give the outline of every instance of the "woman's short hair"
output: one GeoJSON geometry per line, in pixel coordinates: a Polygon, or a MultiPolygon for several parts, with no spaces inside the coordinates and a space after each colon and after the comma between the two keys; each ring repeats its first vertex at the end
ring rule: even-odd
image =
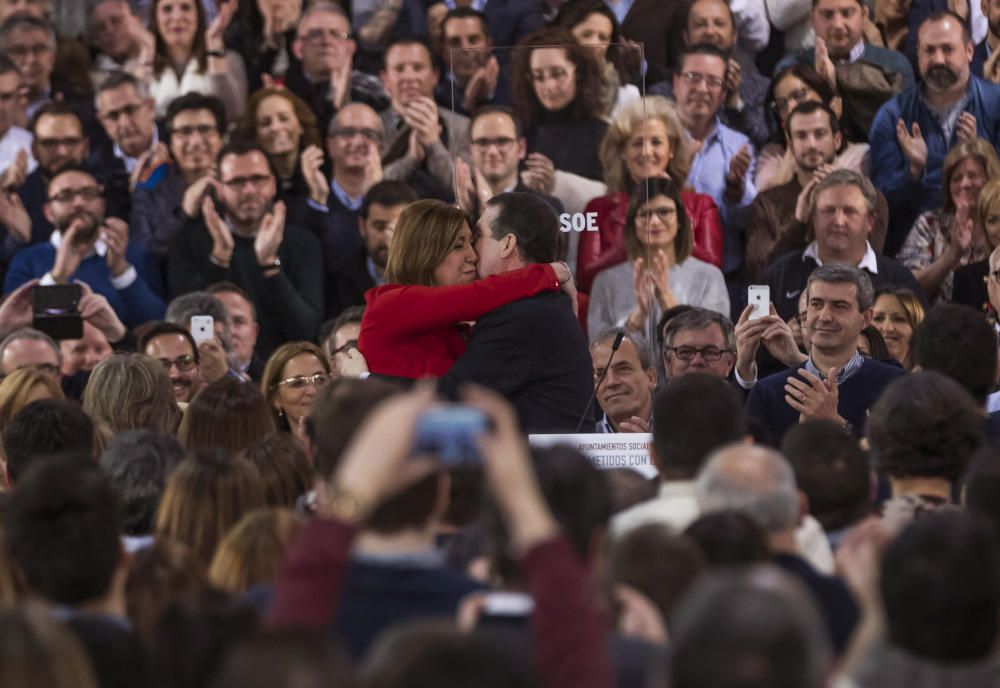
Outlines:
{"type": "Polygon", "coordinates": [[[304,521],[289,509],[269,508],[254,511],[245,515],[226,535],[219,544],[209,568],[208,575],[211,584],[227,592],[241,595],[256,585],[273,583],[277,575],[289,542],[300,531],[304,521]]]}
{"type": "MultiPolygon", "coordinates": [[[[992,178],[985,184],[980,193],[976,209],[978,221],[982,227],[985,227],[989,216],[995,214],[1000,214],[1000,179],[996,178],[992,178]]],[[[992,248],[996,248],[987,231],[986,239],[992,248]]]]}
{"type": "Polygon", "coordinates": [[[32,367],[24,367],[16,370],[4,378],[0,385],[0,430],[6,427],[14,416],[28,404],[33,390],[38,385],[45,387],[53,399],[65,399],[64,394],[61,388],[52,376],[32,367]]]}
{"type": "Polygon", "coordinates": [[[511,70],[511,91],[515,109],[528,130],[539,123],[546,111],[535,93],[531,75],[531,55],[536,48],[553,47],[564,49],[569,61],[573,63],[575,70],[576,96],[567,107],[569,118],[578,121],[600,116],[602,109],[602,87],[601,68],[590,53],[591,48],[578,44],[569,29],[561,27],[548,27],[533,32],[524,37],[513,50],[511,70]]]}
{"type": "Polygon", "coordinates": [[[683,202],[678,185],[671,178],[655,177],[641,181],[632,189],[629,199],[625,229],[625,245],[630,261],[646,255],[647,250],[638,239],[636,227],[636,217],[639,210],[658,196],[664,196],[674,201],[676,207],[677,233],[674,243],[675,259],[678,264],[690,257],[693,247],[693,239],[690,220],[683,202]]]}
{"type": "Polygon", "coordinates": [[[304,341],[286,342],[272,353],[267,362],[261,380],[261,391],[271,410],[277,429],[284,431],[289,431],[290,427],[286,418],[275,411],[272,403],[285,366],[292,359],[302,354],[310,354],[316,357],[324,371],[328,374],[330,373],[330,363],[323,351],[315,343],[304,341]]]}
{"type": "Polygon", "coordinates": [[[246,449],[243,456],[256,466],[261,476],[267,502],[272,507],[294,508],[299,498],[308,492],[314,484],[314,469],[301,443],[288,433],[274,432],[246,449]]]}
{"type": "Polygon", "coordinates": [[[895,297],[903,309],[909,324],[915,330],[920,325],[924,318],[925,312],[923,305],[913,291],[907,287],[892,286],[880,288],[876,291],[874,297],[874,304],[882,295],[889,295],[895,297]]]}
{"type": "MultiPolygon", "coordinates": [[[[153,66],[153,73],[157,76],[161,75],[171,64],[168,48],[163,38],[157,19],[157,11],[159,4],[165,0],[153,0],[148,11],[148,29],[155,39],[155,52],[153,66]]],[[[204,8],[200,2],[193,2],[197,15],[197,21],[191,49],[192,57],[197,60],[199,72],[207,72],[207,50],[204,39],[207,26],[207,20],[204,8]]]]}
{"type": "Polygon", "coordinates": [[[116,353],[96,366],[92,372],[83,394],[83,409],[91,418],[104,441],[123,430],[148,429],[172,435],[176,432],[182,414],[176,403],[169,377],[161,364],[152,358],[142,354],[128,353],[116,353]]]}
{"type": "Polygon", "coordinates": [[[270,97],[275,96],[283,98],[290,104],[302,129],[302,134],[299,145],[300,151],[311,145],[322,145],[317,117],[309,106],[299,97],[287,89],[273,86],[260,88],[249,96],[244,113],[236,123],[232,133],[232,137],[257,141],[257,111],[263,101],[270,97]]]}
{"type": "Polygon", "coordinates": [[[427,199],[418,201],[407,206],[399,216],[389,247],[385,278],[387,282],[406,285],[435,286],[434,271],[452,249],[461,230],[467,226],[471,231],[472,223],[469,216],[463,211],[440,201],[427,199]]]}
{"type": "Polygon", "coordinates": [[[187,451],[218,448],[230,454],[238,453],[275,431],[274,417],[266,400],[257,387],[252,384],[227,376],[201,389],[188,406],[178,430],[178,439],[187,451]]]}
{"type": "Polygon", "coordinates": [[[38,604],[30,603],[0,611],[0,684],[7,688],[96,688],[98,684],[88,655],[74,633],[49,610],[38,604]]]}
{"type": "Polygon", "coordinates": [[[155,536],[176,540],[191,547],[202,564],[208,566],[218,543],[243,515],[255,509],[266,506],[263,487],[256,467],[245,459],[228,456],[220,451],[199,451],[190,455],[175,468],[168,479],[155,519],[155,536]]]}
{"type": "Polygon", "coordinates": [[[664,124],[668,135],[670,156],[667,166],[667,173],[681,189],[685,186],[690,168],[690,158],[684,130],[679,118],[675,105],[662,96],[650,96],[643,99],[637,99],[630,101],[622,107],[618,115],[609,126],[600,146],[599,155],[604,171],[604,180],[610,194],[623,190],[630,191],[634,185],[624,161],[625,148],[629,140],[647,120],[659,120],[664,124]]]}
{"type": "Polygon", "coordinates": [[[994,180],[1000,177],[1000,161],[992,144],[981,138],[960,143],[951,148],[945,157],[942,166],[941,186],[942,192],[942,208],[949,211],[955,210],[956,206],[950,190],[950,183],[956,167],[967,158],[972,158],[982,166],[986,180],[994,180]]]}

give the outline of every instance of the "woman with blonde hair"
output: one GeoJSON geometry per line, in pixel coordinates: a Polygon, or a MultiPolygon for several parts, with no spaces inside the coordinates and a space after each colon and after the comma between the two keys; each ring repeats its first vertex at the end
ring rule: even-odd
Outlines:
{"type": "Polygon", "coordinates": [[[190,455],[176,467],[169,477],[155,519],[155,533],[157,537],[175,540],[191,548],[203,566],[208,567],[220,539],[248,512],[266,506],[264,492],[257,469],[245,459],[230,457],[219,451],[202,451],[190,455]]]}
{"type": "Polygon", "coordinates": [[[988,310],[990,302],[987,286],[989,278],[996,279],[990,275],[989,254],[1000,245],[1000,179],[994,178],[985,184],[980,193],[976,209],[976,219],[984,231],[986,243],[989,247],[986,258],[955,269],[952,302],[967,305],[979,310],[988,310]]]}
{"type": "Polygon", "coordinates": [[[4,429],[15,415],[31,402],[42,399],[65,399],[62,389],[52,376],[32,367],[18,369],[6,376],[0,384],[0,432],[4,429]]]}
{"type": "Polygon", "coordinates": [[[990,249],[985,229],[977,214],[980,193],[988,181],[1000,177],[1000,161],[992,144],[981,138],[955,145],[945,157],[942,168],[942,182],[943,202],[940,208],[924,212],[916,221],[897,256],[897,260],[910,269],[931,301],[948,302],[952,300],[954,273],[957,268],[989,258],[990,249]]]}
{"type": "Polygon", "coordinates": [[[154,359],[142,354],[128,353],[116,353],[96,366],[91,374],[82,398],[83,409],[94,423],[100,442],[100,450],[115,435],[125,430],[148,429],[174,436],[181,418],[181,412],[176,402],[170,380],[162,365],[154,359]]]}
{"type": "MultiPolygon", "coordinates": [[[[384,285],[369,290],[359,338],[359,349],[366,359],[370,372],[408,378],[445,375],[466,347],[467,324],[501,306],[545,291],[572,290],[571,277],[566,264],[558,262],[533,264],[522,269],[477,279],[477,260],[469,218],[464,211],[435,200],[421,200],[407,206],[400,215],[390,245],[384,285]]],[[[485,212],[504,203],[502,194],[489,202],[485,212]]],[[[556,236],[550,252],[554,258],[556,236]]],[[[518,251],[529,248],[518,244],[518,251]]]]}
{"type": "Polygon", "coordinates": [[[301,529],[304,523],[303,519],[287,509],[270,508],[257,510],[247,514],[228,532],[219,544],[208,572],[208,577],[211,584],[220,589],[233,594],[243,594],[256,585],[273,583],[278,573],[288,544],[301,529]]]}
{"type": "Polygon", "coordinates": [[[280,431],[292,433],[304,446],[305,440],[305,421],[314,400],[322,387],[331,381],[331,370],[328,358],[318,346],[310,342],[297,341],[285,343],[273,352],[267,362],[261,380],[261,391],[271,409],[275,427],[280,431]]]}
{"type": "Polygon", "coordinates": [[[654,96],[628,103],[610,127],[601,143],[599,153],[604,173],[607,194],[589,201],[584,212],[596,212],[598,232],[583,232],[580,238],[576,275],[580,291],[588,292],[595,276],[602,270],[624,262],[627,258],[623,237],[630,193],[644,178],[669,177],[681,191],[681,196],[687,215],[690,219],[694,244],[693,256],[721,268],[723,253],[723,235],[717,207],[711,197],[685,188],[690,166],[690,154],[675,106],[663,97],[654,96]]]}

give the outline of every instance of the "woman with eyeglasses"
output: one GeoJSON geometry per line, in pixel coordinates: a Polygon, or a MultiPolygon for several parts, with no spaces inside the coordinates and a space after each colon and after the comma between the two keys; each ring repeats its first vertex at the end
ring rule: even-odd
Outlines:
{"type": "Polygon", "coordinates": [[[298,341],[286,343],[276,349],[267,361],[261,380],[261,390],[272,409],[275,425],[279,431],[290,432],[302,442],[306,442],[305,421],[312,404],[319,392],[331,379],[329,363],[321,348],[310,342],[298,341]]]}
{"type": "Polygon", "coordinates": [[[902,287],[891,287],[878,290],[875,295],[872,324],[879,332],[884,342],[889,357],[896,360],[907,370],[911,370],[913,366],[913,354],[910,344],[913,333],[924,319],[924,308],[917,296],[909,289],[902,287]]]}
{"type": "Polygon", "coordinates": [[[664,310],[683,304],[714,310],[728,317],[730,310],[730,302],[724,278],[719,268],[692,256],[693,240],[690,222],[677,184],[672,179],[657,177],[641,181],[634,187],[629,198],[625,228],[624,241],[629,261],[603,271],[595,278],[591,294],[587,324],[591,339],[606,328],[623,326],[632,331],[643,333],[649,341],[654,341],[656,324],[664,310]]]}
{"type": "Polygon", "coordinates": [[[656,96],[628,103],[608,129],[599,150],[604,170],[606,193],[590,201],[583,212],[596,212],[598,232],[580,232],[576,276],[579,290],[588,293],[598,272],[627,260],[624,234],[630,194],[644,178],[661,177],[672,179],[678,187],[691,228],[693,240],[692,254],[699,259],[721,268],[723,249],[723,235],[718,210],[712,198],[685,187],[690,164],[690,156],[684,131],[674,105],[664,98],[656,96]]]}
{"type": "Polygon", "coordinates": [[[992,179],[981,189],[976,209],[977,222],[984,230],[986,243],[989,247],[985,258],[955,269],[952,302],[970,306],[978,310],[987,310],[990,306],[989,289],[991,280],[995,286],[1000,286],[1000,274],[991,272],[989,257],[1000,244],[1000,179],[992,179]]]}
{"type": "Polygon", "coordinates": [[[265,152],[277,175],[278,185],[278,199],[284,201],[289,211],[288,223],[301,226],[309,196],[309,187],[305,177],[317,164],[322,165],[323,155],[316,117],[307,104],[287,89],[268,86],[255,92],[248,99],[245,112],[235,126],[232,136],[256,142],[265,152]]]}
{"type": "Polygon", "coordinates": [[[554,21],[554,25],[568,29],[576,41],[590,49],[601,70],[603,113],[613,119],[626,104],[641,97],[639,90],[631,81],[638,72],[641,60],[639,47],[624,45],[618,19],[604,0],[572,0],[562,5],[554,21]]]}
{"type": "Polygon", "coordinates": [[[435,200],[421,200],[407,206],[399,216],[390,246],[384,284],[368,291],[358,344],[371,372],[405,378],[439,377],[446,374],[465,349],[470,323],[502,306],[543,292],[565,290],[572,298],[575,294],[568,266],[560,262],[531,265],[522,269],[478,279],[476,252],[469,218],[462,210],[435,200]]]}
{"type": "MultiPolygon", "coordinates": [[[[759,193],[790,182],[795,175],[796,165],[790,149],[787,145],[786,133],[787,117],[797,105],[806,102],[821,102],[830,107],[838,117],[842,116],[842,101],[826,80],[808,65],[793,65],[781,71],[773,78],[767,98],[768,108],[766,115],[772,130],[772,142],[766,145],[758,155],[754,181],[759,193]]],[[[862,174],[867,174],[867,156],[869,148],[868,144],[846,143],[838,155],[835,166],[854,170],[862,174]]]]}
{"type": "Polygon", "coordinates": [[[538,191],[553,194],[556,170],[592,180],[602,179],[602,168],[595,144],[603,138],[608,126],[604,117],[601,69],[590,53],[592,49],[579,44],[569,30],[559,27],[551,27],[528,34],[514,49],[511,62],[511,90],[515,108],[525,127],[528,154],[522,176],[524,184],[538,191]]]}
{"type": "Polygon", "coordinates": [[[926,211],[918,217],[897,255],[897,260],[910,269],[931,302],[948,302],[952,300],[955,272],[958,268],[986,260],[992,248],[983,223],[977,211],[981,191],[989,180],[1000,178],[1000,161],[992,144],[981,138],[955,145],[944,158],[941,175],[942,203],[940,208],[926,211]]]}
{"type": "Polygon", "coordinates": [[[164,117],[172,100],[187,93],[198,92],[219,97],[225,105],[227,120],[232,121],[242,114],[247,95],[247,78],[243,60],[236,52],[224,49],[223,35],[237,10],[237,0],[221,0],[218,4],[218,13],[211,23],[207,25],[205,12],[200,0],[153,0],[149,12],[149,27],[147,32],[137,22],[133,30],[140,45],[140,56],[134,69],[137,77],[146,81],[155,101],[157,118],[164,117]]]}

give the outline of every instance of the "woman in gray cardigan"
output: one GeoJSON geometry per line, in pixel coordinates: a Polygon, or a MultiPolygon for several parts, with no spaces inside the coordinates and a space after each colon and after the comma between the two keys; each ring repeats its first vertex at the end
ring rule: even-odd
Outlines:
{"type": "Polygon", "coordinates": [[[625,228],[625,241],[629,261],[610,268],[598,274],[591,290],[588,317],[588,329],[591,339],[607,327],[625,327],[630,331],[644,333],[648,341],[655,341],[655,328],[662,312],[677,305],[685,304],[717,311],[728,317],[730,310],[730,302],[723,274],[714,266],[691,256],[693,240],[690,223],[677,187],[669,178],[649,178],[636,185],[630,197],[625,228]]]}

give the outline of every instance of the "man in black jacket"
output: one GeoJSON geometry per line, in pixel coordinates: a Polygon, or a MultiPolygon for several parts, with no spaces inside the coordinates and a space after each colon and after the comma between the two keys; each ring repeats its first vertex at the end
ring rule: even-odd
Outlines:
{"type": "MultiPolygon", "coordinates": [[[[473,329],[466,351],[440,383],[447,393],[465,381],[492,387],[505,395],[517,409],[522,428],[526,432],[573,432],[584,413],[593,390],[592,365],[586,339],[567,296],[563,293],[548,292],[518,301],[494,310],[479,320],[473,329]]],[[[548,203],[533,194],[511,192],[498,194],[487,202],[485,211],[477,224],[476,250],[479,256],[479,273],[483,278],[556,259],[559,236],[558,220],[548,203]]],[[[593,432],[591,421],[583,430],[593,432]]]]}

